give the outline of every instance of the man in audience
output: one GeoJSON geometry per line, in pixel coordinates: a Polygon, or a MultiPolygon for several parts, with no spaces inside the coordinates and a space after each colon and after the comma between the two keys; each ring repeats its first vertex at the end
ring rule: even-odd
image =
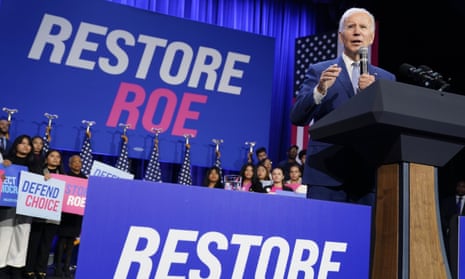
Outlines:
{"type": "Polygon", "coordinates": [[[0,152],[3,157],[6,157],[7,154],[10,146],[9,135],[9,123],[7,119],[3,118],[1,118],[0,121],[0,152]]]}
{"type": "Polygon", "coordinates": [[[292,145],[288,148],[287,153],[287,159],[283,160],[278,163],[278,167],[282,168],[284,170],[285,180],[289,180],[290,178],[289,171],[290,173],[290,166],[294,164],[298,164],[297,160],[296,159],[298,154],[299,148],[297,145],[292,145]]]}

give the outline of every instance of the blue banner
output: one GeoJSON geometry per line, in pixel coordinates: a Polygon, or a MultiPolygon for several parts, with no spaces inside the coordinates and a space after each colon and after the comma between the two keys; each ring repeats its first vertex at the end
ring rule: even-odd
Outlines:
{"type": "Polygon", "coordinates": [[[86,211],[84,220],[78,261],[77,278],[302,278],[369,278],[370,230],[370,207],[365,206],[239,191],[228,191],[203,187],[95,177],[89,177],[86,211]]]}
{"type": "Polygon", "coordinates": [[[43,114],[57,115],[52,124],[52,147],[65,150],[79,150],[82,144],[86,128],[82,121],[96,121],[91,129],[93,152],[99,154],[118,155],[123,125],[127,125],[129,157],[148,159],[153,145],[153,129],[162,129],[159,139],[160,161],[178,163],[182,161],[185,140],[184,135],[190,135],[192,165],[212,166],[215,156],[215,146],[212,139],[224,139],[221,149],[224,169],[239,169],[244,162],[248,148],[244,143],[254,141],[260,146],[268,146],[274,54],[274,39],[254,34],[159,14],[106,1],[58,0],[2,0],[0,8],[0,82],[2,86],[2,107],[19,110],[12,117],[11,135],[18,135],[23,133],[43,135],[49,120],[43,114]]]}

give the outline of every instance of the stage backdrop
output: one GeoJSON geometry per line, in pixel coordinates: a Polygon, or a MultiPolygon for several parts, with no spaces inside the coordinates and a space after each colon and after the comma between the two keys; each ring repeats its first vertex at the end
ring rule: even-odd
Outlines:
{"type": "Polygon", "coordinates": [[[369,278],[370,230],[371,208],[366,206],[247,192],[212,189],[205,187],[97,177],[90,176],[88,186],[87,199],[76,278],[278,278],[355,278],[360,279],[369,278]]]}
{"type": "Polygon", "coordinates": [[[193,165],[212,166],[215,146],[211,139],[224,139],[221,147],[223,167],[227,169],[240,169],[248,149],[244,142],[254,141],[268,147],[274,52],[274,38],[267,37],[159,14],[104,1],[18,0],[2,0],[0,8],[0,81],[2,85],[1,107],[19,110],[12,117],[11,135],[15,136],[23,133],[43,135],[48,121],[44,113],[54,114],[59,117],[53,120],[51,147],[66,150],[80,150],[86,128],[82,120],[95,121],[97,125],[91,126],[93,153],[117,155],[122,131],[120,124],[129,124],[129,157],[148,159],[153,142],[152,128],[161,128],[160,141],[160,161],[181,163],[185,142],[184,135],[191,135],[191,161],[193,165]]]}

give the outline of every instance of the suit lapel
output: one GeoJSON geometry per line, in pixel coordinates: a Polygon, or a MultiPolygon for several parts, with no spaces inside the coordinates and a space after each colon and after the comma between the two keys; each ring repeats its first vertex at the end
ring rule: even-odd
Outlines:
{"type": "Polygon", "coordinates": [[[348,71],[342,58],[340,55],[337,61],[338,66],[342,68],[342,70],[337,80],[336,81],[340,83],[340,87],[343,88],[347,96],[351,97],[355,95],[352,86],[352,82],[349,75],[348,71]]]}

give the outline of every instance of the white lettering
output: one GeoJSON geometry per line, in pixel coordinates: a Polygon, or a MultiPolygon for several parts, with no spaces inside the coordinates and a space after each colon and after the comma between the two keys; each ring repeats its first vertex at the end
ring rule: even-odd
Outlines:
{"type": "Polygon", "coordinates": [[[68,57],[66,63],[66,65],[89,70],[93,70],[96,62],[89,60],[81,59],[81,55],[85,49],[86,50],[91,52],[95,52],[98,48],[98,43],[89,41],[87,41],[89,34],[106,35],[108,28],[101,26],[82,22],[77,32],[75,39],[73,43],[68,57]]]}
{"type": "Polygon", "coordinates": [[[44,14],[28,55],[29,59],[40,60],[47,49],[50,63],[62,64],[64,59],[67,66],[93,71],[96,67],[106,74],[113,75],[125,74],[128,69],[135,70],[134,77],[141,79],[152,78],[151,69],[158,72],[159,78],[166,83],[172,85],[179,85],[184,83],[189,87],[237,95],[241,94],[242,87],[240,82],[244,75],[244,69],[238,65],[250,63],[251,56],[235,52],[222,53],[218,50],[207,46],[198,46],[196,54],[191,45],[185,42],[175,41],[169,43],[167,39],[154,37],[143,34],[135,35],[128,31],[119,29],[110,31],[108,27],[86,22],[80,22],[77,30],[73,30],[73,24],[65,18],[48,14],[44,14]],[[124,46],[132,47],[139,51],[140,44],[144,47],[141,55],[131,52],[132,56],[128,55],[129,51],[124,46]]]}
{"type": "Polygon", "coordinates": [[[347,248],[347,243],[335,242],[326,241],[325,244],[321,261],[320,268],[318,275],[318,279],[324,279],[328,277],[328,272],[332,271],[333,272],[339,272],[340,268],[340,262],[332,262],[331,259],[332,254],[334,251],[339,252],[346,252],[347,248]]]}
{"type": "Polygon", "coordinates": [[[162,253],[158,267],[156,273],[155,278],[166,279],[172,279],[183,278],[185,277],[173,276],[169,276],[169,271],[172,263],[185,264],[187,261],[189,253],[180,252],[176,252],[176,248],[179,241],[188,241],[192,242],[197,241],[198,231],[194,231],[180,230],[170,229],[162,253]]]}
{"type": "Polygon", "coordinates": [[[139,267],[137,278],[142,279],[148,279],[152,268],[152,261],[150,257],[158,250],[160,243],[160,237],[157,231],[151,228],[131,226],[118,263],[114,276],[114,278],[126,278],[132,263],[136,262],[140,264],[140,269],[139,267]],[[138,249],[138,244],[140,239],[144,239],[148,242],[143,250],[138,249]]]}
{"type": "Polygon", "coordinates": [[[209,277],[201,277],[199,269],[194,269],[190,270],[189,275],[189,279],[194,279],[209,278],[207,279],[221,278],[222,268],[221,263],[209,250],[210,243],[214,242],[217,244],[217,248],[221,250],[228,250],[228,241],[226,237],[222,234],[217,232],[210,232],[203,234],[199,239],[197,247],[197,253],[199,258],[209,269],[209,277]]]}
{"type": "Polygon", "coordinates": [[[129,64],[129,58],[127,54],[118,44],[118,40],[122,39],[126,45],[133,46],[135,45],[135,39],[132,34],[124,30],[115,30],[110,32],[107,38],[106,44],[108,49],[115,57],[117,61],[116,65],[111,65],[109,58],[99,57],[99,65],[101,69],[105,72],[110,74],[117,75],[125,72],[129,64]]]}
{"type": "Polygon", "coordinates": [[[218,91],[228,93],[239,95],[241,94],[241,87],[235,86],[230,85],[231,78],[235,77],[236,78],[241,79],[243,76],[243,71],[234,68],[236,62],[249,63],[250,59],[250,55],[245,55],[238,53],[229,52],[227,56],[226,62],[223,71],[218,88],[218,91]]]}
{"type": "Polygon", "coordinates": [[[43,52],[47,44],[51,44],[53,47],[51,52],[49,61],[57,64],[61,64],[62,60],[66,47],[64,42],[70,38],[72,31],[72,25],[69,21],[62,17],[46,14],[44,14],[43,18],[28,55],[28,58],[36,60],[40,60],[43,52]],[[59,32],[53,33],[52,31],[56,32],[56,29],[59,29],[59,32]]]}
{"type": "Polygon", "coordinates": [[[288,276],[289,279],[298,278],[299,271],[304,272],[306,278],[314,278],[315,273],[313,267],[318,259],[319,253],[319,249],[317,243],[311,240],[297,239],[295,245],[290,264],[288,276]],[[306,250],[308,254],[307,260],[302,258],[306,250]]]}

